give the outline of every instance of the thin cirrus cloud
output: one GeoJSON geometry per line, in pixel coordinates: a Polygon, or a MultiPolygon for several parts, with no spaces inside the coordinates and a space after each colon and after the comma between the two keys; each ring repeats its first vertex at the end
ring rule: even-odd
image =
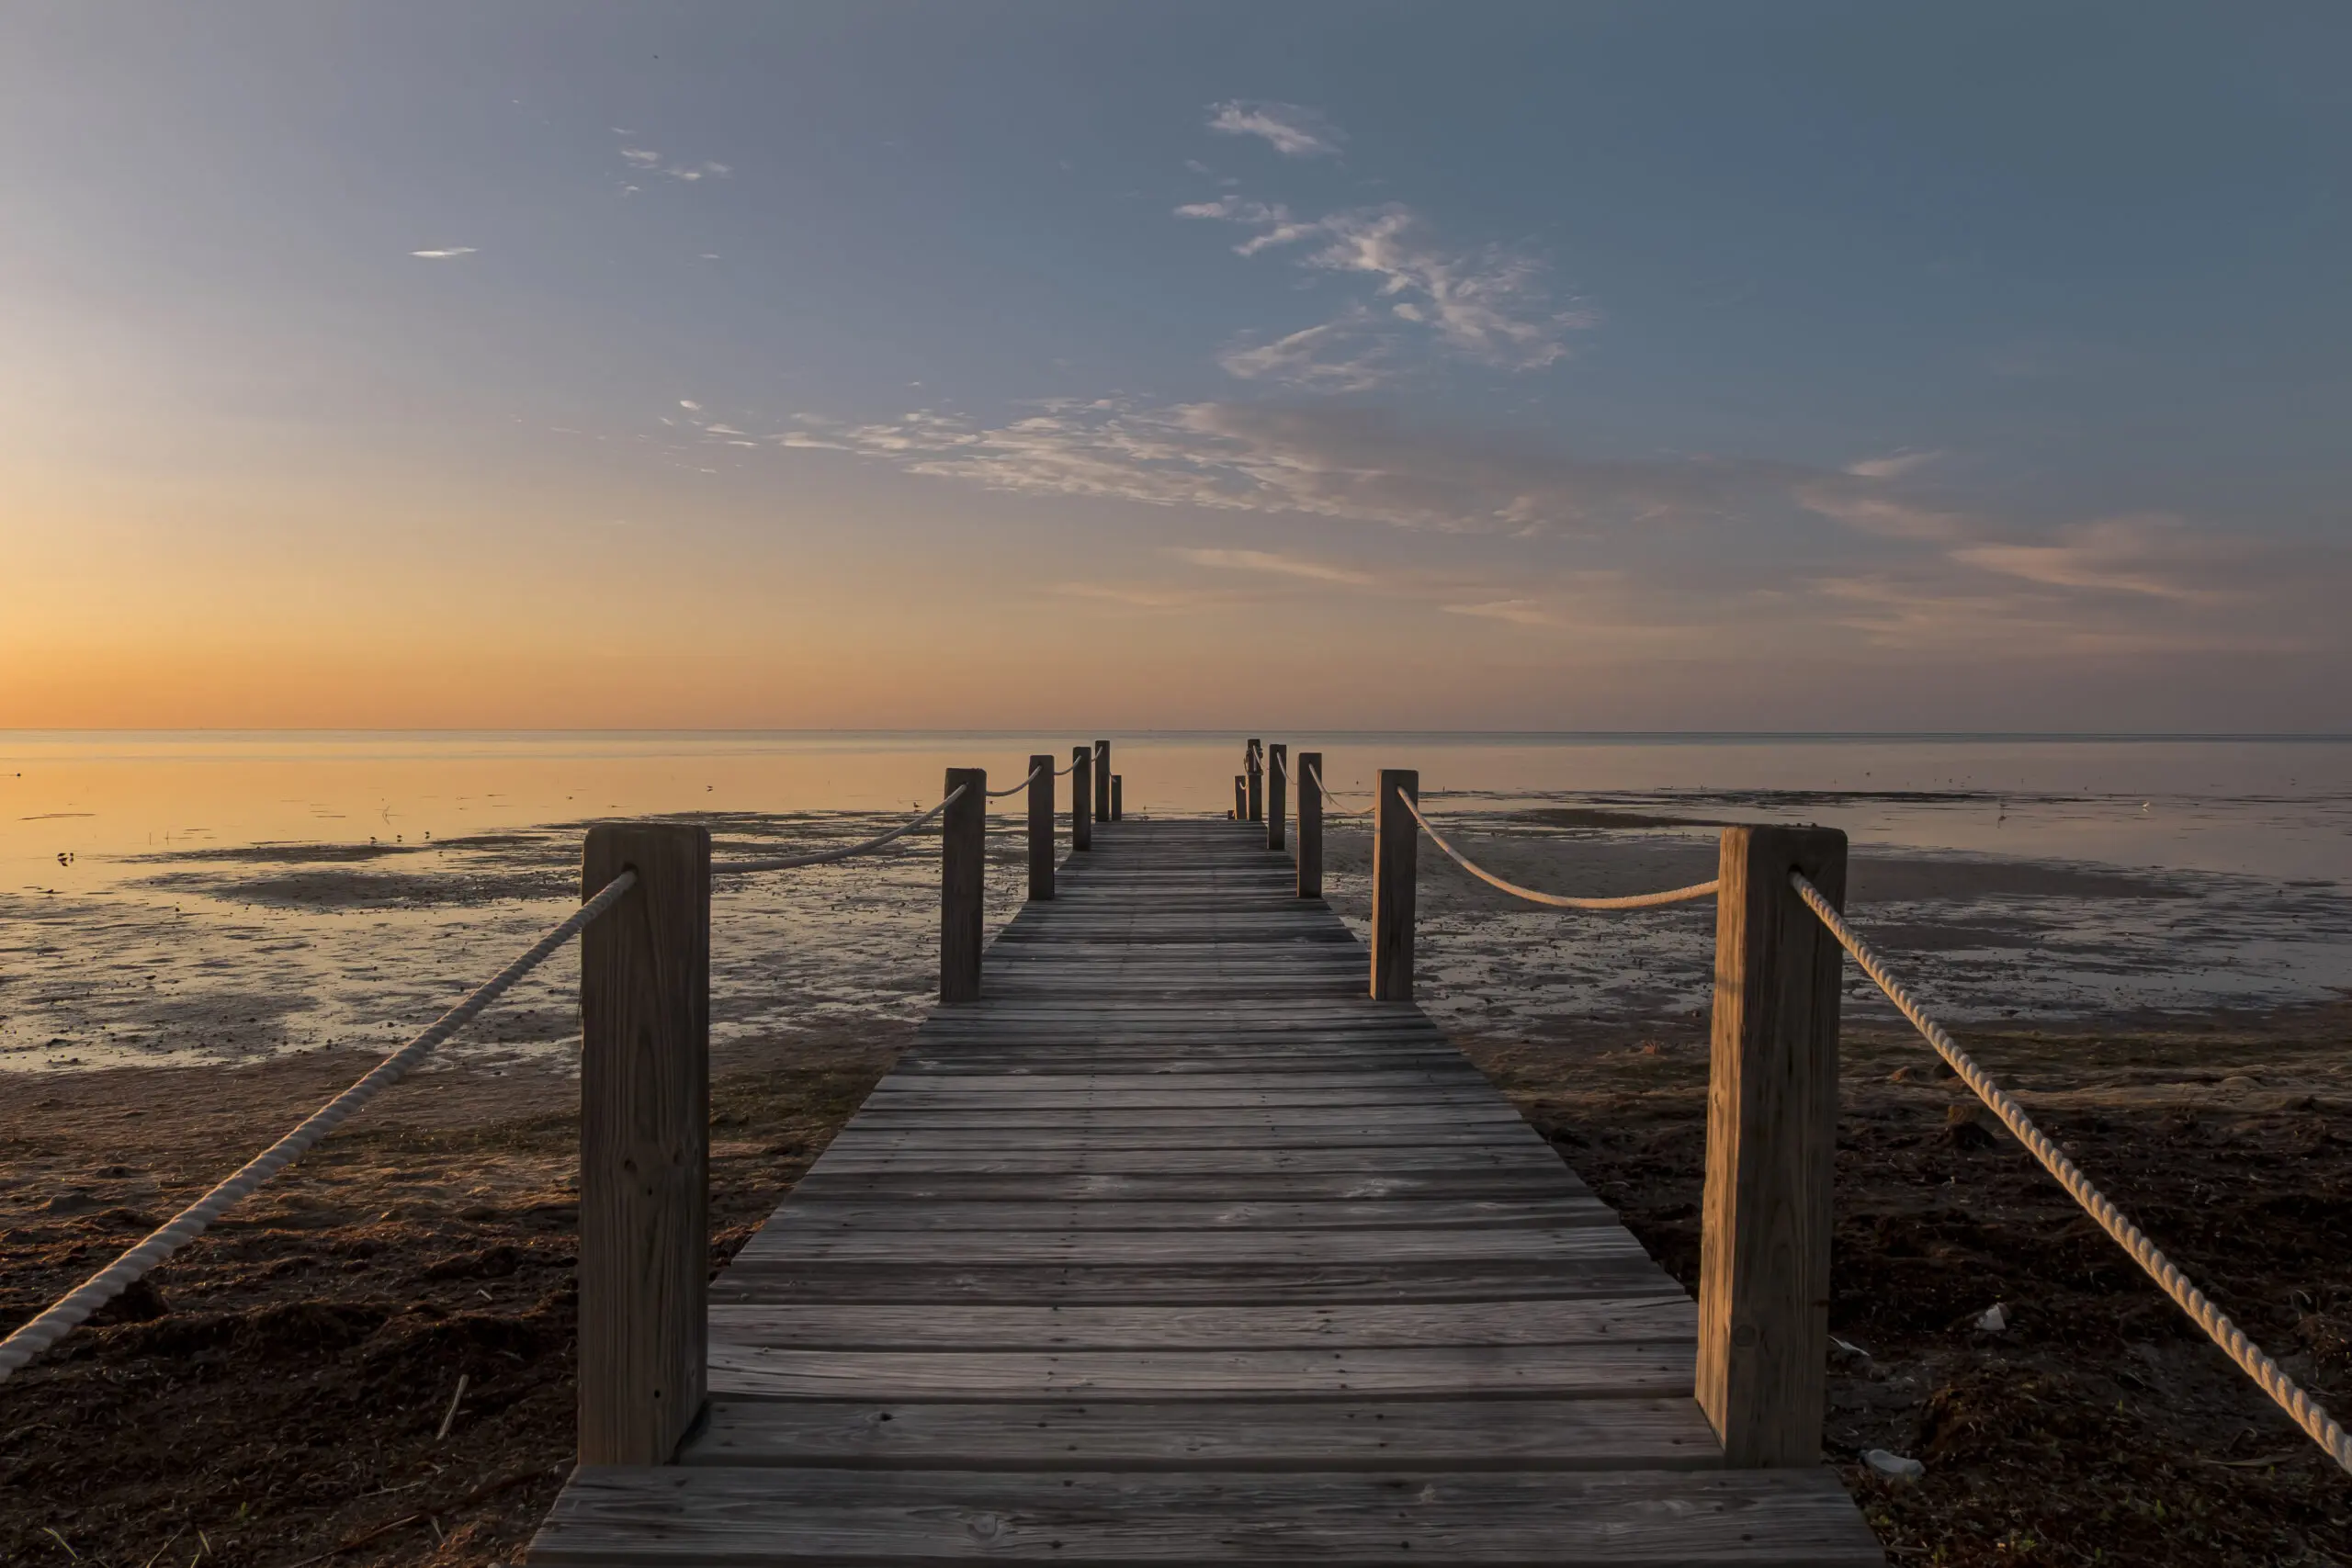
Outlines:
{"type": "MultiPolygon", "coordinates": [[[[1596,603],[1627,607],[1648,593],[1694,625],[1726,615],[1798,617],[1874,646],[2100,649],[2267,646],[2323,634],[2324,599],[2345,581],[2335,557],[2297,562],[2163,518],[2109,518],[2038,530],[1973,512],[1913,489],[1917,464],[1875,478],[1870,458],[1841,468],[1737,457],[1583,458],[1483,438],[1352,405],[1140,404],[1107,399],[1048,403],[1001,424],[927,411],[863,425],[808,415],[769,440],[783,447],[850,453],[912,474],[1010,493],[1316,519],[1530,542],[1525,547],[1568,549],[1617,573],[1596,603]],[[1806,517],[1839,524],[1838,536],[1804,528],[1806,517]]],[[[1275,550],[1175,547],[1167,556],[1207,570],[1407,592],[1362,571],[1275,550]]],[[[1428,583],[1442,612],[1532,630],[1565,625],[1547,603],[1508,592],[1467,592],[1428,583]]]]}
{"type": "Polygon", "coordinates": [[[684,183],[696,183],[708,178],[727,178],[734,172],[729,164],[715,162],[672,162],[658,151],[636,146],[624,146],[617,150],[623,161],[636,173],[660,175],[684,183]]]}
{"type": "Polygon", "coordinates": [[[477,248],[469,246],[457,246],[436,249],[423,249],[412,251],[409,255],[416,258],[440,260],[457,258],[478,254],[477,248]]]}
{"type": "Polygon", "coordinates": [[[1377,580],[1370,573],[1306,558],[1250,548],[1172,547],[1166,552],[1170,556],[1202,568],[1272,575],[1348,586],[1372,586],[1377,580]]]}
{"type": "Polygon", "coordinates": [[[1346,134],[1314,109],[1290,103],[1233,99],[1210,106],[1206,128],[1218,134],[1261,138],[1284,157],[1301,159],[1339,156],[1347,140],[1346,134]]]}
{"type": "Polygon", "coordinates": [[[1494,620],[1524,626],[1553,626],[1561,624],[1558,618],[1536,602],[1523,599],[1507,599],[1488,602],[1442,604],[1440,609],[1446,614],[1494,620]]]}

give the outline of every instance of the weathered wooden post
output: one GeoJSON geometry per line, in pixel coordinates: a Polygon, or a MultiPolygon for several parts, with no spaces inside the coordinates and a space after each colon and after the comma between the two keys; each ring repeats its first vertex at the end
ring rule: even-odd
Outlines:
{"type": "Polygon", "coordinates": [[[1246,742],[1245,764],[1247,819],[1253,822],[1262,820],[1263,811],[1262,788],[1262,740],[1253,738],[1246,742]]]}
{"type": "Polygon", "coordinates": [[[1269,749],[1266,821],[1267,827],[1267,846],[1270,851],[1283,851],[1285,847],[1286,791],[1288,761],[1286,744],[1274,742],[1269,749]]]}
{"type": "Polygon", "coordinates": [[[582,933],[578,1292],[578,1458],[582,1464],[666,1465],[705,1404],[707,1348],[708,1066],[709,833],[698,826],[621,824],[591,829],[583,853],[582,897],[593,897],[625,870],[635,870],[638,883],[582,933]]]}
{"type": "Polygon", "coordinates": [[[1371,996],[1380,1001],[1409,1001],[1413,995],[1413,961],[1418,825],[1401,803],[1408,799],[1418,805],[1418,771],[1380,769],[1374,819],[1374,853],[1371,943],[1371,996]]]}
{"type": "Polygon", "coordinates": [[[1117,821],[1123,819],[1123,775],[1114,774],[1111,781],[1111,820],[1117,821]]]}
{"type": "Polygon", "coordinates": [[[1721,840],[1707,1156],[1702,1213],[1697,1394],[1734,1467],[1810,1467],[1819,1461],[1823,1430],[1837,1111],[1840,947],[1788,884],[1791,870],[1800,871],[1841,909],[1846,880],[1847,837],[1834,829],[1767,827],[1727,828],[1721,840]]]}
{"type": "Polygon", "coordinates": [[[1094,817],[1097,821],[1106,822],[1114,819],[1111,805],[1112,774],[1111,770],[1111,742],[1105,739],[1094,741],[1093,761],[1094,817]]]}
{"type": "Polygon", "coordinates": [[[1321,774],[1322,754],[1303,751],[1297,759],[1301,781],[1298,794],[1297,874],[1297,896],[1302,898],[1319,898],[1322,895],[1322,796],[1316,782],[1321,774]]]}
{"type": "Polygon", "coordinates": [[[1235,800],[1232,816],[1235,821],[1248,821],[1247,802],[1247,782],[1245,774],[1238,774],[1234,776],[1235,800]]]}
{"type": "Polygon", "coordinates": [[[1072,847],[1074,852],[1091,852],[1091,749],[1083,745],[1074,748],[1071,772],[1072,847]]]}
{"type": "Polygon", "coordinates": [[[1054,760],[1051,754],[1035,754],[1029,758],[1031,775],[1027,795],[1028,814],[1028,896],[1031,900],[1051,900],[1055,896],[1056,872],[1054,760]]]}
{"type": "Polygon", "coordinates": [[[940,1000],[944,1003],[972,1001],[979,997],[984,924],[983,899],[985,874],[986,772],[978,769],[947,769],[944,790],[951,794],[962,786],[963,793],[942,815],[942,916],[940,954],[940,1000]]]}

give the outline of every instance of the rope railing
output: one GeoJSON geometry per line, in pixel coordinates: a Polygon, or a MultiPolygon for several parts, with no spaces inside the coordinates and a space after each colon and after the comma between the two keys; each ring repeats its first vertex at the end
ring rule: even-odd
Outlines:
{"type": "Polygon", "coordinates": [[[846,847],[796,856],[761,860],[714,862],[711,867],[712,874],[734,874],[793,869],[842,861],[878,849],[917,829],[942,814],[965,794],[967,785],[959,785],[933,807],[882,834],[846,847]]]}
{"type": "Polygon", "coordinates": [[[1318,793],[1329,805],[1335,814],[1348,816],[1366,816],[1371,815],[1370,808],[1351,808],[1340,805],[1340,798],[1324,784],[1317,770],[1311,766],[1305,769],[1306,775],[1313,782],[1318,793]]]}
{"type": "Polygon", "coordinates": [[[612,906],[637,883],[637,873],[625,870],[554,929],[419,1034],[220,1184],[0,1342],[0,1382],[5,1381],[204,1231],[225,1212],[279,1172],[400,1078],[612,906]]]}
{"type": "Polygon", "coordinates": [[[2341,1467],[2352,1473],[2352,1437],[2166,1258],[2035,1124],[2021,1106],[1994,1082],[1920,1006],[1878,956],[1848,925],[1825,896],[1803,874],[1791,873],[1791,886],[1867,975],[1975,1094],[2091,1217],[2239,1367],[2341,1467]]]}
{"type": "Polygon", "coordinates": [[[1409,796],[1399,794],[1397,798],[1436,846],[1474,877],[1514,897],[1545,907],[1594,911],[1626,910],[1667,906],[1715,896],[1721,887],[1719,879],[1654,893],[1615,897],[1575,897],[1544,893],[1517,885],[1500,877],[1470,861],[1438,831],[1409,796]]]}
{"type": "Polygon", "coordinates": [[[1046,769],[1041,765],[1031,770],[1029,774],[1017,783],[1003,789],[985,792],[987,799],[1003,798],[1027,788],[1046,769]]]}

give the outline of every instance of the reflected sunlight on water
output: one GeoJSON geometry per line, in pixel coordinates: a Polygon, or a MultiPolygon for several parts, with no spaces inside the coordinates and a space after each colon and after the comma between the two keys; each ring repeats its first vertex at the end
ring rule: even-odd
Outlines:
{"type": "MultiPolygon", "coordinates": [[[[0,1067],[71,1069],[130,1061],[227,1059],[330,1044],[380,1046],[404,1037],[560,914],[573,888],[582,826],[608,817],[688,814],[708,818],[722,845],[820,847],[850,840],[935,799],[946,766],[983,764],[999,787],[1021,777],[1034,750],[1066,756],[1085,736],[927,735],[16,734],[0,746],[0,1067]]],[[[1419,766],[1425,799],[1527,881],[1565,890],[1706,867],[1722,820],[1815,820],[1846,828],[1857,844],[1857,908],[1907,944],[1926,986],[1965,1017],[2293,1004],[2352,987],[2352,745],[2342,741],[1270,735],[1324,755],[1329,786],[1363,797],[1380,765],[1419,766]]],[[[753,879],[718,891],[713,994],[718,1040],[922,1010],[933,981],[936,866],[928,840],[878,858],[753,879]]],[[[1706,916],[1570,921],[1479,900],[1425,868],[1432,1011],[1490,1027],[1596,1017],[1679,1016],[1702,1004],[1706,916]]],[[[1239,737],[1113,737],[1130,814],[1217,812],[1230,801],[1239,737]]],[[[572,1040],[573,967],[554,963],[466,1042],[463,1053],[562,1060],[572,1040]]],[[[1018,907],[1017,822],[998,818],[991,919],[1018,907]]],[[[1362,890],[1344,829],[1335,835],[1333,902],[1349,913],[1362,890]]]]}

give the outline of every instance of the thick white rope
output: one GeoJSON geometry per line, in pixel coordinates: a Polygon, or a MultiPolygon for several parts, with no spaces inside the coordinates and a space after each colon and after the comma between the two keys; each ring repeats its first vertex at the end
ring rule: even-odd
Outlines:
{"type": "Polygon", "coordinates": [[[1477,879],[1518,897],[1542,906],[1586,910],[1626,910],[1665,906],[1716,896],[1720,886],[1719,879],[1649,894],[1605,897],[1581,897],[1544,893],[1506,881],[1471,862],[1437,831],[1410,797],[1399,794],[1398,799],[1437,847],[1477,879]]]}
{"type": "Polygon", "coordinates": [[[1311,780],[1334,814],[1347,816],[1366,816],[1371,815],[1370,808],[1357,809],[1346,807],[1340,804],[1340,798],[1322,782],[1317,769],[1310,765],[1305,771],[1306,777],[1311,780]]]}
{"type": "Polygon", "coordinates": [[[613,906],[638,880],[635,871],[624,871],[561,923],[418,1035],[233,1174],[0,1343],[0,1382],[6,1380],[209,1227],[219,1216],[320,1141],[482,1011],[560,947],[613,906]]]}
{"type": "Polygon", "coordinates": [[[2347,1472],[2352,1472],[2352,1438],[2161,1252],[2033,1122],[2020,1105],[1989,1078],[1939,1025],[1930,1019],[1874,953],[1852,931],[1823,894],[1802,874],[1791,873],[1790,884],[1847,951],[1975,1094],[2098,1224],[2233,1361],[2347,1472]]]}
{"type": "Polygon", "coordinates": [[[794,869],[848,859],[876,850],[923,826],[953,805],[969,788],[968,784],[960,785],[937,805],[915,818],[869,840],[840,849],[791,857],[766,860],[714,862],[711,868],[713,875],[794,869]]]}
{"type": "Polygon", "coordinates": [[[1033,769],[1030,773],[1020,782],[1002,790],[986,792],[988,799],[1002,798],[1023,790],[1035,781],[1041,772],[1045,771],[1042,765],[1033,769]]]}

